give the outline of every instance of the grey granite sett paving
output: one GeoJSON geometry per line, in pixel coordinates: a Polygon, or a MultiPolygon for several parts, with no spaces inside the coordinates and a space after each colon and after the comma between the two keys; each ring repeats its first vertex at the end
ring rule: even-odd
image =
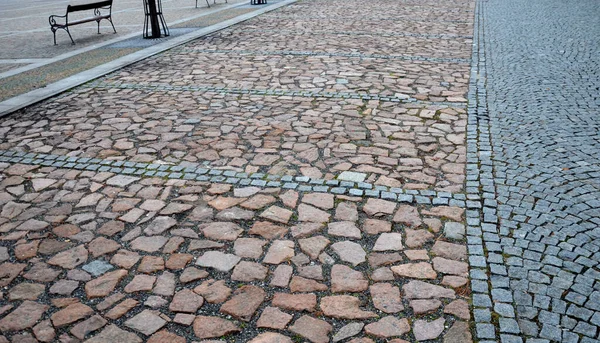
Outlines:
{"type": "Polygon", "coordinates": [[[476,8],[473,59],[470,85],[467,132],[467,207],[480,215],[481,225],[467,212],[468,234],[476,335],[483,343],[487,338],[504,343],[599,342],[600,308],[597,294],[600,287],[600,274],[597,269],[600,258],[600,202],[600,141],[599,137],[600,41],[600,9],[596,1],[565,2],[508,0],[504,1],[479,1],[476,8]],[[489,298],[494,300],[493,315],[491,315],[489,298]]]}

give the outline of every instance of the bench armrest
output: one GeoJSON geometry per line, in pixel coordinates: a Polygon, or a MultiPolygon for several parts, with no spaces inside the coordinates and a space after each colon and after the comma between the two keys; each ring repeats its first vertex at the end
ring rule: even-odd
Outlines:
{"type": "Polygon", "coordinates": [[[56,21],[56,18],[65,18],[65,23],[68,15],[62,15],[64,16],[56,15],[50,15],[49,18],[49,22],[51,26],[54,26],[58,24],[56,21]]]}

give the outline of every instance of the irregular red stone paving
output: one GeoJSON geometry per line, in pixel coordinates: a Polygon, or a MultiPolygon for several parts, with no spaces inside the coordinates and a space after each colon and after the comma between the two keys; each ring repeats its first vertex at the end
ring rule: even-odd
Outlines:
{"type": "MultiPolygon", "coordinates": [[[[464,209],[456,206],[436,206],[334,194],[127,175],[12,163],[0,164],[0,342],[215,342],[448,342],[471,342],[467,253],[464,238],[464,209]]],[[[129,161],[170,163],[191,162],[229,170],[334,179],[344,170],[366,174],[366,182],[406,189],[429,189],[459,193],[463,191],[465,155],[465,100],[469,67],[470,48],[473,4],[469,1],[419,2],[377,0],[373,2],[308,0],[297,3],[153,57],[62,96],[34,106],[0,123],[0,149],[81,157],[95,157],[129,161]],[[234,94],[233,89],[363,93],[417,101],[411,103],[302,95],[234,94]],[[163,87],[226,87],[222,92],[163,87]],[[299,55],[302,50],[320,54],[299,55]]]]}

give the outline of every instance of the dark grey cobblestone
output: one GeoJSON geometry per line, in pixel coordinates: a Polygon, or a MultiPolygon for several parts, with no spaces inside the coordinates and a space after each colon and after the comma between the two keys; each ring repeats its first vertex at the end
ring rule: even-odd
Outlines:
{"type": "MultiPolygon", "coordinates": [[[[477,150],[476,161],[480,167],[467,165],[467,197],[472,194],[471,187],[479,187],[484,206],[481,211],[484,251],[469,246],[471,268],[482,268],[480,272],[472,270],[474,299],[474,318],[477,324],[477,337],[481,339],[496,338],[503,342],[547,343],[552,342],[599,342],[600,310],[600,274],[597,270],[600,259],[600,200],[600,126],[598,119],[600,104],[600,8],[597,1],[519,0],[478,1],[475,19],[474,48],[471,85],[477,92],[469,95],[468,154],[477,150]],[[482,299],[488,290],[479,283],[489,281],[482,275],[484,270],[503,278],[489,280],[498,330],[493,337],[482,299]]],[[[476,203],[467,202],[467,207],[476,209],[476,203]]]]}

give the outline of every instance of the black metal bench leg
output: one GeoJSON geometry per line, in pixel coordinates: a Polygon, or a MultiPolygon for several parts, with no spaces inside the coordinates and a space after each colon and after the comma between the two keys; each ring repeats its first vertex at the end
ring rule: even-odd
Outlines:
{"type": "Polygon", "coordinates": [[[65,30],[68,34],[72,42],[72,45],[75,45],[75,43],[71,35],[69,29],[68,31],[68,27],[65,27],[65,30]]]}
{"type": "Polygon", "coordinates": [[[206,2],[209,9],[210,7],[210,5],[208,0],[206,0],[206,2]]]}
{"type": "Polygon", "coordinates": [[[55,29],[51,29],[53,33],[54,41],[54,45],[57,45],[56,40],[56,31],[55,29]]]}
{"type": "Polygon", "coordinates": [[[108,19],[108,20],[111,24],[112,27],[115,34],[117,33],[113,23],[112,20],[113,19],[108,19]]]}
{"type": "Polygon", "coordinates": [[[97,20],[98,32],[99,35],[100,33],[100,20],[97,20]]]}

